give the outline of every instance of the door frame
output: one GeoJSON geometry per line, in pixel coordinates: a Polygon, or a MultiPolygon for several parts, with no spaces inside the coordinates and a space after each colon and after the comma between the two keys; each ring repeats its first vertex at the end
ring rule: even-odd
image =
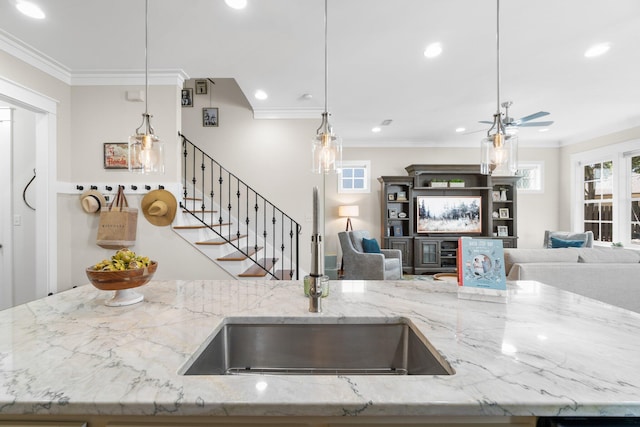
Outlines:
{"type": "MultiPolygon", "coordinates": [[[[36,272],[36,296],[40,298],[57,291],[57,192],[56,188],[57,176],[56,164],[57,152],[57,101],[51,98],[9,80],[0,77],[0,100],[35,113],[35,148],[35,162],[37,175],[35,188],[36,244],[34,257],[36,272]]],[[[9,247],[14,247],[12,241],[9,247]]]]}

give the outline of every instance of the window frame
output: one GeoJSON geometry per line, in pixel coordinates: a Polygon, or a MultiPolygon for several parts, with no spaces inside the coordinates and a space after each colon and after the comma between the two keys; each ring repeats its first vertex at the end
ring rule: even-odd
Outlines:
{"type": "MultiPolygon", "coordinates": [[[[611,161],[613,173],[612,186],[612,242],[621,242],[625,248],[640,250],[640,244],[631,242],[631,158],[640,155],[640,150],[638,150],[639,138],[625,142],[606,146],[595,149],[577,153],[571,155],[571,163],[573,171],[571,186],[572,195],[571,206],[572,212],[571,221],[573,230],[580,231],[584,229],[584,166],[590,164],[611,161]]],[[[594,245],[603,246],[610,246],[611,242],[594,241],[594,245]]]]}
{"type": "Polygon", "coordinates": [[[337,183],[338,188],[337,190],[339,194],[363,194],[371,192],[371,162],[368,160],[349,160],[345,161],[342,161],[338,163],[339,173],[337,183]],[[343,182],[344,184],[342,173],[344,169],[364,169],[364,175],[363,180],[364,188],[343,188],[343,182]]]}
{"type": "MultiPolygon", "coordinates": [[[[518,172],[523,169],[536,169],[539,176],[539,188],[521,187],[518,185],[517,189],[519,193],[537,194],[541,194],[545,192],[545,185],[544,187],[545,178],[544,161],[528,161],[526,162],[519,162],[518,167],[518,172]]],[[[522,177],[518,182],[518,183],[522,182],[522,177]]],[[[518,177],[523,175],[520,175],[517,173],[518,177]]]]}

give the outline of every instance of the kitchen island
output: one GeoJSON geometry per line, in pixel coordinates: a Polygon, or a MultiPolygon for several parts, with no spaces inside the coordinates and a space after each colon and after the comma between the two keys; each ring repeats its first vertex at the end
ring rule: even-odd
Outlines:
{"type": "Polygon", "coordinates": [[[112,294],[87,285],[0,312],[0,420],[89,420],[89,426],[153,420],[158,425],[175,425],[171,421],[211,423],[226,422],[332,425],[361,422],[380,423],[426,422],[432,419],[534,425],[537,416],[640,416],[640,315],[533,281],[509,282],[506,304],[458,299],[456,284],[422,281],[332,281],[329,296],[322,301],[323,313],[309,313],[301,281],[153,281],[138,290],[146,300],[128,307],[107,307],[103,303],[112,294]],[[343,322],[346,317],[407,319],[422,333],[456,372],[452,375],[420,376],[312,375],[181,375],[185,365],[227,318],[248,318],[286,322],[294,317],[299,321],[343,322]]]}

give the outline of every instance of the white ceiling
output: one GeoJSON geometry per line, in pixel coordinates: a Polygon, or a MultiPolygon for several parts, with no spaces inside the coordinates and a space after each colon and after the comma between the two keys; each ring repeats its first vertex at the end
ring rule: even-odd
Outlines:
{"type": "MultiPolygon", "coordinates": [[[[486,128],[477,121],[491,120],[496,108],[496,0],[329,0],[329,108],[334,126],[346,146],[368,146],[477,145],[486,128]],[[428,61],[422,54],[427,44],[440,41],[444,49],[442,56],[428,61]],[[387,118],[394,122],[375,135],[370,130],[387,118]],[[461,126],[477,133],[462,136],[453,130],[461,126]]],[[[543,110],[552,113],[541,120],[555,120],[549,131],[541,134],[536,128],[520,129],[520,144],[542,146],[564,144],[640,124],[640,0],[502,0],[501,5],[501,101],[512,100],[511,116],[517,118],[543,110]],[[588,60],[582,53],[595,42],[611,42],[612,49],[604,56],[588,60]]],[[[188,77],[235,78],[257,113],[319,118],[324,105],[324,0],[250,0],[246,10],[229,9],[222,0],[150,0],[149,25],[149,71],[182,69],[188,77]],[[256,89],[265,89],[270,98],[260,102],[252,97],[256,89]],[[314,96],[309,101],[301,98],[306,92],[314,96]]],[[[0,0],[0,37],[38,51],[70,73],[136,71],[144,69],[144,0],[36,0],[48,17],[40,22],[23,16],[14,8],[16,0],[0,0]]]]}

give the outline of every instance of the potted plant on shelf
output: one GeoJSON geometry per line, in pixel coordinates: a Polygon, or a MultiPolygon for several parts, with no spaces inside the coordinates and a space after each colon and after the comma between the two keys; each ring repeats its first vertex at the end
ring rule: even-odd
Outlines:
{"type": "Polygon", "coordinates": [[[432,179],[430,182],[430,187],[447,187],[448,185],[448,181],[443,179],[432,179]]]}
{"type": "Polygon", "coordinates": [[[462,179],[453,179],[449,180],[449,187],[465,187],[465,181],[462,179]]]}

